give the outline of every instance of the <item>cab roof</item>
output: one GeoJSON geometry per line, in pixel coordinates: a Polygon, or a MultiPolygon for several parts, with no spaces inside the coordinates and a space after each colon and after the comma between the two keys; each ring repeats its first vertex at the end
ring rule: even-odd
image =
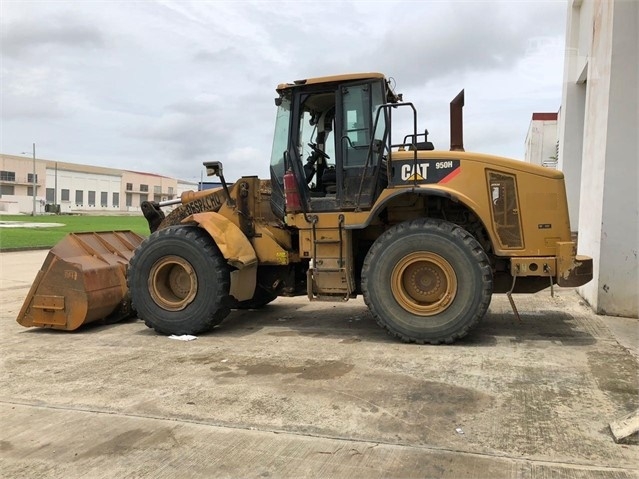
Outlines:
{"type": "Polygon", "coordinates": [[[292,83],[283,83],[278,85],[276,89],[277,92],[281,92],[288,89],[292,89],[304,85],[317,84],[338,82],[362,80],[375,79],[381,79],[385,78],[384,74],[376,72],[368,72],[364,73],[355,73],[338,75],[319,77],[297,80],[292,83]]]}

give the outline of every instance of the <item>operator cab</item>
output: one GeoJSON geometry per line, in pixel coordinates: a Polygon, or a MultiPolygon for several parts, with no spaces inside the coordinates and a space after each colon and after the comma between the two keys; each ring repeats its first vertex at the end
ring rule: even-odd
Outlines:
{"type": "Polygon", "coordinates": [[[384,157],[384,146],[388,135],[386,118],[388,109],[378,108],[387,103],[396,102],[398,98],[391,90],[382,74],[369,73],[310,79],[281,85],[276,89],[280,95],[275,101],[278,108],[271,162],[272,208],[278,217],[283,218],[286,212],[284,196],[284,176],[289,171],[293,174],[300,197],[303,210],[309,212],[369,209],[387,182],[384,157]]]}

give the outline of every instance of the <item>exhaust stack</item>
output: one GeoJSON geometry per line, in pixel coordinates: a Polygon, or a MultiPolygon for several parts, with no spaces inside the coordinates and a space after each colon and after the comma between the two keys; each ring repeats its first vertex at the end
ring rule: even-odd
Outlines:
{"type": "Polygon", "coordinates": [[[463,140],[463,118],[464,96],[464,90],[462,89],[456,97],[450,102],[450,151],[464,151],[463,140]]]}

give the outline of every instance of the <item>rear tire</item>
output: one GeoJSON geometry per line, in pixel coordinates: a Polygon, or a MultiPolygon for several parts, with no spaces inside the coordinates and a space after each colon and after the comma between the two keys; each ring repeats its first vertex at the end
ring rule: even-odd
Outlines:
{"type": "Polygon", "coordinates": [[[127,277],[127,281],[132,299],[132,305],[146,325],[163,334],[200,334],[209,330],[221,322],[229,314],[228,301],[230,278],[229,269],[217,246],[205,231],[195,226],[178,226],[160,230],[154,233],[137,248],[130,262],[127,277]]]}
{"type": "Polygon", "coordinates": [[[378,238],[367,254],[362,270],[362,287],[364,299],[377,322],[391,334],[406,342],[425,343],[451,343],[464,336],[486,313],[492,295],[492,272],[487,255],[479,243],[464,229],[454,224],[436,219],[425,218],[399,224],[391,228],[378,238]]]}

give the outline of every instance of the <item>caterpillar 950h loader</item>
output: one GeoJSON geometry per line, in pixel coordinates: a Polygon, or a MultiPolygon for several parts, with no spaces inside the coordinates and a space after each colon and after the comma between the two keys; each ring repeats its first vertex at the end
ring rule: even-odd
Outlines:
{"type": "Polygon", "coordinates": [[[133,313],[163,334],[200,334],[221,322],[233,308],[260,308],[279,296],[307,295],[310,300],[344,301],[361,294],[377,322],[393,335],[405,341],[421,343],[449,343],[465,335],[485,314],[494,293],[535,292],[551,285],[578,286],[592,279],[592,259],[576,255],[576,246],[571,237],[563,176],[561,172],[494,156],[463,151],[461,119],[463,92],[451,103],[451,151],[435,150],[425,134],[417,134],[416,108],[396,94],[382,74],[368,73],[306,79],[277,86],[277,114],[269,181],[248,175],[227,186],[220,162],[205,163],[208,173],[220,176],[223,188],[183,194],[176,208],[165,217],[158,203],[142,204],[152,234],[145,240],[129,232],[71,235],[51,251],[18,317],[20,324],[71,330],[86,322],[107,317],[115,320],[133,313]],[[406,111],[413,120],[412,132],[393,140],[393,116],[406,111]]]}

